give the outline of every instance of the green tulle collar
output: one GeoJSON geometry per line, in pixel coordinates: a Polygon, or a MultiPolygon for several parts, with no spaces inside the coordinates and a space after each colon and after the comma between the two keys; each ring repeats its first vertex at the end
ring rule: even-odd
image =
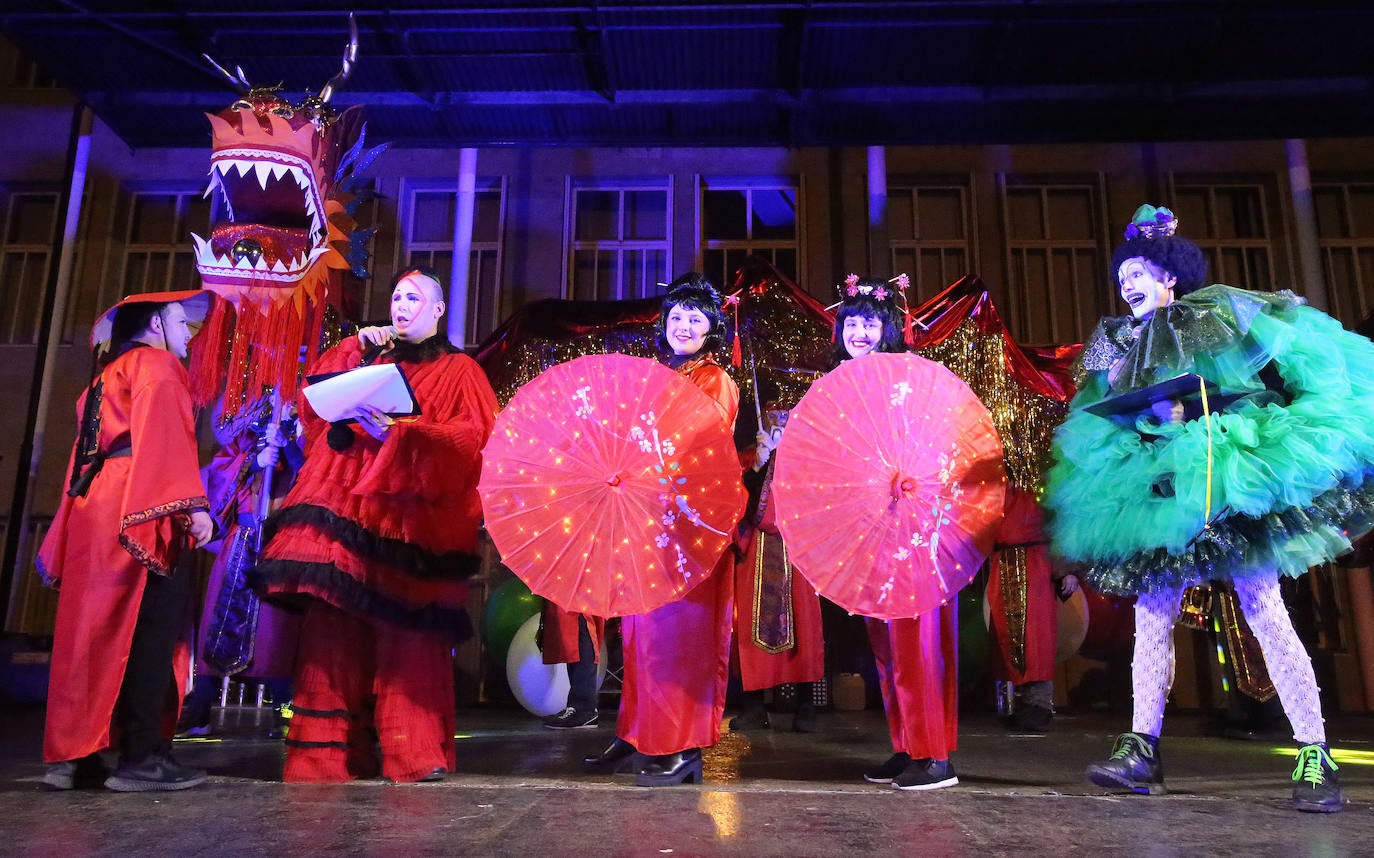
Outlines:
{"type": "Polygon", "coordinates": [[[1258,292],[1217,284],[1194,291],[1156,312],[1143,323],[1131,316],[1109,317],[1103,319],[1085,346],[1075,370],[1076,379],[1081,387],[1089,372],[1112,371],[1119,361],[1123,361],[1112,382],[1111,389],[1116,392],[1135,390],[1182,373],[1196,370],[1195,357],[1201,354],[1216,354],[1246,337],[1254,320],[1263,313],[1284,312],[1305,302],[1290,291],[1258,292]]]}

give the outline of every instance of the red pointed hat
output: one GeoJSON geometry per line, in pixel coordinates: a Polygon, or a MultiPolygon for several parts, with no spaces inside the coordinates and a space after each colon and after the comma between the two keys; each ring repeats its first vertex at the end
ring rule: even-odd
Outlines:
{"type": "Polygon", "coordinates": [[[178,303],[183,306],[188,322],[196,324],[204,321],[213,303],[214,293],[204,289],[140,293],[127,296],[119,302],[102,313],[94,322],[91,333],[91,348],[98,348],[107,343],[111,336],[114,317],[120,308],[131,304],[144,303],[170,304],[178,303]]]}

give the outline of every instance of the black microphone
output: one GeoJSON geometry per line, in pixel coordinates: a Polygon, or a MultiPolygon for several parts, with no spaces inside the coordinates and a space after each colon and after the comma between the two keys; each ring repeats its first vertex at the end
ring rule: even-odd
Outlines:
{"type": "Polygon", "coordinates": [[[387,325],[382,328],[389,333],[390,339],[384,343],[378,344],[370,344],[363,352],[359,366],[368,366],[379,357],[386,352],[391,349],[398,335],[398,329],[393,325],[387,325]]]}

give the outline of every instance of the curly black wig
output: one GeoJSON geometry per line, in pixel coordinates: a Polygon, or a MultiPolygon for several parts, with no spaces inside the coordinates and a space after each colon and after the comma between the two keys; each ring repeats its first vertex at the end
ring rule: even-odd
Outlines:
{"type": "Polygon", "coordinates": [[[1177,279],[1173,295],[1180,297],[1207,285],[1207,260],[1198,246],[1186,238],[1175,236],[1141,237],[1125,241],[1115,249],[1111,262],[1110,275],[1114,288],[1119,288],[1119,274],[1121,266],[1126,260],[1139,257],[1145,259],[1177,279]]]}
{"type": "Polygon", "coordinates": [[[701,352],[717,352],[723,347],[727,335],[725,314],[722,309],[722,298],[712,283],[700,272],[688,272],[675,279],[670,285],[661,305],[661,310],[656,326],[657,342],[660,349],[670,354],[672,350],[666,338],[666,319],[673,307],[679,305],[703,313],[711,324],[701,352]]]}

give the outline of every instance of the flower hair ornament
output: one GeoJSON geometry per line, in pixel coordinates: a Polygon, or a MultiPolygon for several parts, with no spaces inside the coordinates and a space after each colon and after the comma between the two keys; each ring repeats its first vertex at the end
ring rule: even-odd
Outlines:
{"type": "Polygon", "coordinates": [[[847,299],[863,296],[881,302],[889,303],[903,318],[903,337],[908,346],[914,345],[913,319],[905,292],[911,286],[907,273],[901,273],[885,281],[863,280],[857,273],[850,273],[836,289],[842,300],[825,308],[828,312],[838,307],[847,299]]]}
{"type": "Polygon", "coordinates": [[[1150,239],[1174,235],[1178,225],[1178,219],[1170,209],[1146,204],[1139,207],[1133,215],[1131,221],[1125,228],[1124,236],[1128,241],[1141,238],[1150,239]]]}

